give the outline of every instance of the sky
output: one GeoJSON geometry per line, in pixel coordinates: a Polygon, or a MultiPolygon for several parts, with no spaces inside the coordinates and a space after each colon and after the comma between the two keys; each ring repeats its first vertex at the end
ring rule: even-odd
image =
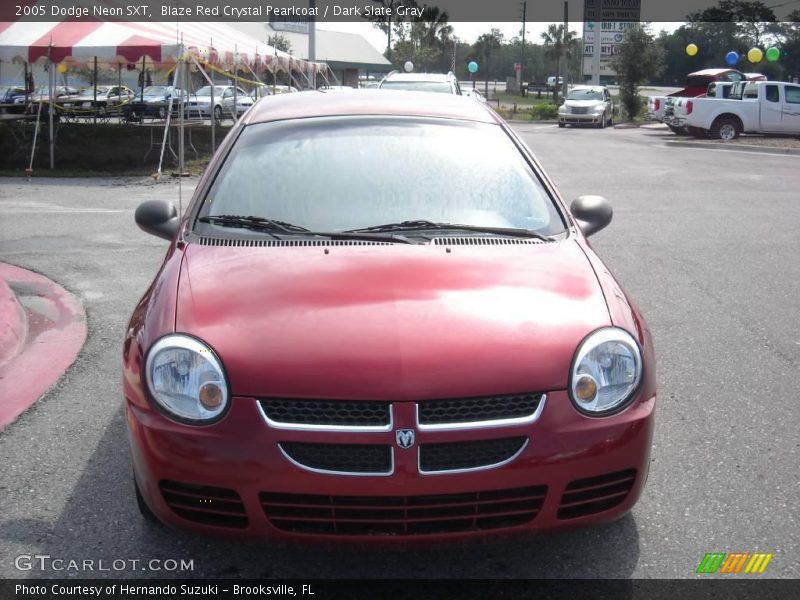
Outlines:
{"type": "MultiPolygon", "coordinates": [[[[454,33],[460,40],[470,44],[474,43],[481,34],[489,32],[494,27],[501,29],[507,40],[520,34],[521,22],[503,22],[499,23],[485,22],[460,22],[451,24],[454,29],[454,33]]],[[[381,52],[386,50],[386,35],[370,23],[362,21],[360,22],[327,22],[318,24],[319,29],[341,31],[360,34],[381,52]]],[[[547,29],[548,23],[536,22],[528,22],[526,26],[526,40],[536,44],[541,41],[541,33],[547,29]]],[[[664,23],[651,23],[651,30],[656,33],[663,29],[673,31],[683,23],[664,23]]],[[[581,35],[583,27],[583,22],[569,22],[569,28],[581,35]]]]}

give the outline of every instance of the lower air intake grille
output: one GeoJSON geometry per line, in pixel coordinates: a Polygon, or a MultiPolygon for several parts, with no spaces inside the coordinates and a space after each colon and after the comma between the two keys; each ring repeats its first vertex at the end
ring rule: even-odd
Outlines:
{"type": "Polygon", "coordinates": [[[527,436],[510,438],[420,445],[419,452],[419,464],[421,472],[441,472],[485,468],[498,465],[510,460],[522,450],[527,442],[527,436]]]}
{"type": "Polygon", "coordinates": [[[245,509],[240,497],[235,490],[163,480],[159,484],[159,488],[166,503],[175,514],[187,520],[206,525],[241,529],[248,526],[248,518],[245,509]]]}
{"type": "Polygon", "coordinates": [[[350,444],[332,444],[289,442],[282,442],[279,447],[293,461],[306,468],[337,473],[350,473],[384,475],[392,474],[392,448],[386,445],[350,444]]]}
{"type": "Polygon", "coordinates": [[[539,512],[546,495],[546,485],[514,489],[422,496],[340,496],[261,493],[260,498],[265,514],[271,525],[281,530],[299,533],[336,535],[403,536],[478,531],[518,526],[531,522],[539,512]]]}
{"type": "Polygon", "coordinates": [[[619,505],[626,499],[634,484],[636,475],[636,469],[630,469],[601,476],[572,481],[568,485],[562,498],[558,512],[558,519],[569,519],[581,517],[605,511],[619,505]]]}
{"type": "Polygon", "coordinates": [[[490,397],[438,400],[434,400],[422,402],[418,405],[418,417],[420,425],[449,425],[463,423],[477,423],[488,421],[511,419],[520,419],[533,416],[543,398],[543,394],[525,394],[509,395],[490,397]]]}
{"type": "Polygon", "coordinates": [[[269,399],[259,401],[265,415],[272,421],[282,424],[293,425],[371,427],[381,427],[390,425],[390,406],[388,402],[333,401],[269,399]]]}

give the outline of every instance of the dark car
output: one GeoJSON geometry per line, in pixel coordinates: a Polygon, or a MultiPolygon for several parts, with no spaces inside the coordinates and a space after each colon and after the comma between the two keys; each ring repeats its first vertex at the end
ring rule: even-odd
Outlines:
{"type": "Polygon", "coordinates": [[[586,240],[611,221],[611,210],[604,198],[583,195],[567,206],[537,160],[505,122],[486,105],[458,95],[362,90],[334,93],[309,92],[260,100],[230,131],[200,181],[184,215],[165,201],[147,201],[135,211],[139,227],[170,242],[163,264],[132,315],[123,345],[123,386],[137,496],[142,514],[178,527],[243,536],[396,540],[409,537],[434,538],[513,531],[531,532],[598,523],[619,517],[636,503],[647,479],[656,399],[655,363],[650,333],[640,313],[586,240]]]}
{"type": "MultiPolygon", "coordinates": [[[[122,106],[122,112],[125,119],[131,121],[147,117],[165,119],[170,108],[171,103],[173,115],[179,114],[181,90],[172,86],[158,85],[156,86],[149,86],[138,92],[134,96],[128,103],[122,106]]],[[[184,92],[183,97],[185,103],[189,102],[189,95],[184,92]]]]}

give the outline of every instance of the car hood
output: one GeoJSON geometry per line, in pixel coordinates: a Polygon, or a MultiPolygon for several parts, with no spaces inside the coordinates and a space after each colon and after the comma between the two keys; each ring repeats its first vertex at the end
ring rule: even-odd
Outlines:
{"type": "Polygon", "coordinates": [[[610,324],[609,312],[596,277],[582,249],[573,238],[562,242],[497,246],[374,245],[315,247],[216,247],[188,244],[182,266],[177,299],[176,330],[204,339],[223,360],[234,396],[257,396],[411,400],[566,389],[573,354],[583,338],[593,330],[610,324]]]}

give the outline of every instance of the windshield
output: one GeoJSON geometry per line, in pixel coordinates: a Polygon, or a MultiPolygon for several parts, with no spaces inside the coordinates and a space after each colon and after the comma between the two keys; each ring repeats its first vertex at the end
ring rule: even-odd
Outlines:
{"type": "Polygon", "coordinates": [[[556,207],[517,147],[499,126],[454,120],[395,117],[329,117],[252,125],[245,129],[235,144],[200,211],[200,215],[245,215],[279,220],[317,231],[340,231],[411,220],[423,220],[491,227],[527,228],[548,236],[565,230],[556,207]]]}
{"type": "Polygon", "coordinates": [[[169,87],[165,86],[150,86],[143,89],[143,95],[156,95],[160,96],[165,95],[169,93],[169,87]]]}
{"type": "MultiPolygon", "coordinates": [[[[211,86],[205,86],[201,88],[196,92],[196,96],[211,96],[211,86]]],[[[225,86],[215,86],[214,93],[215,97],[223,96],[222,95],[226,88],[225,86]]]]}
{"type": "Polygon", "coordinates": [[[597,101],[602,101],[604,98],[602,92],[594,90],[584,89],[577,89],[579,90],[574,90],[569,93],[567,100],[580,100],[584,101],[588,100],[597,101]]]}
{"type": "Polygon", "coordinates": [[[381,84],[381,89],[385,89],[409,91],[424,91],[450,94],[453,93],[452,89],[449,83],[445,82],[415,81],[388,81],[381,84]]]}

